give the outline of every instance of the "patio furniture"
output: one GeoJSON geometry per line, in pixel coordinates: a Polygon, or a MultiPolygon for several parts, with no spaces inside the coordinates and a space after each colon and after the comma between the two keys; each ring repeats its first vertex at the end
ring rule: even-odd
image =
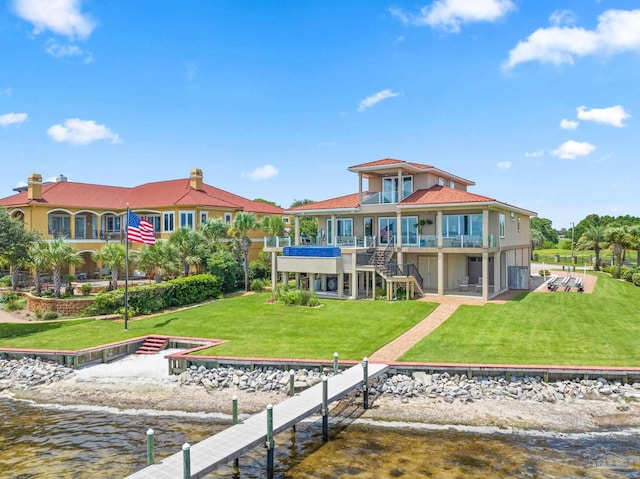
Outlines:
{"type": "Polygon", "coordinates": [[[469,278],[468,276],[464,276],[458,284],[458,286],[459,290],[464,291],[468,291],[469,283],[469,278]]]}
{"type": "Polygon", "coordinates": [[[482,292],[482,276],[479,276],[477,281],[475,285],[475,288],[476,292],[482,292]]]}

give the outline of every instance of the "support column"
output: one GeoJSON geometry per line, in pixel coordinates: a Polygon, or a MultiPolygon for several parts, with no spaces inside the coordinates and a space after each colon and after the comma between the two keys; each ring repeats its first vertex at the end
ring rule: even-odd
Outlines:
{"type": "Polygon", "coordinates": [[[362,191],[363,181],[362,172],[359,171],[358,173],[359,187],[359,203],[357,204],[361,205],[363,201],[362,191]]]}
{"type": "Polygon", "coordinates": [[[311,292],[315,292],[316,291],[315,286],[315,277],[316,277],[315,273],[308,273],[309,281],[309,289],[311,292]]]}
{"type": "Polygon", "coordinates": [[[441,210],[438,210],[436,216],[436,227],[437,243],[437,247],[442,249],[443,245],[443,238],[442,223],[442,219],[443,215],[441,210]]]}
{"type": "Polygon", "coordinates": [[[482,244],[483,248],[489,248],[489,209],[483,209],[482,230],[482,244]]]}
{"type": "Polygon", "coordinates": [[[355,251],[352,255],[351,268],[350,287],[351,299],[357,300],[358,297],[359,283],[359,276],[356,270],[357,266],[357,254],[355,251]]]}
{"type": "MultiPolygon", "coordinates": [[[[401,247],[402,245],[402,216],[401,211],[398,211],[396,215],[397,229],[397,237],[396,246],[401,247]]],[[[400,261],[397,262],[400,263],[400,261]]]]}
{"type": "Polygon", "coordinates": [[[497,251],[494,255],[494,293],[499,293],[501,289],[501,253],[497,251]]]}
{"type": "Polygon", "coordinates": [[[294,243],[296,246],[300,245],[300,217],[295,215],[294,220],[294,225],[295,230],[294,243]]]}
{"type": "Polygon", "coordinates": [[[333,245],[336,246],[337,228],[336,220],[336,216],[332,214],[331,219],[332,238],[328,238],[333,245]]]}
{"type": "Polygon", "coordinates": [[[295,274],[295,288],[297,289],[301,289],[301,274],[297,272],[295,274]]]}
{"type": "Polygon", "coordinates": [[[345,273],[342,272],[338,273],[338,280],[337,278],[338,283],[337,288],[337,292],[338,298],[343,298],[344,296],[344,274],[345,273]]]}
{"type": "Polygon", "coordinates": [[[271,253],[271,275],[272,291],[274,294],[277,288],[277,279],[278,275],[277,266],[277,253],[273,250],[271,253]]]}
{"type": "MultiPolygon", "coordinates": [[[[444,277],[445,279],[444,270],[444,254],[441,250],[438,253],[438,269],[437,273],[438,277],[438,295],[443,296],[445,293],[445,288],[444,277]]],[[[439,234],[439,241],[441,241],[441,237],[439,234]]]]}
{"type": "Polygon", "coordinates": [[[482,255],[482,296],[483,300],[487,300],[489,296],[489,253],[485,250],[482,255]]]}

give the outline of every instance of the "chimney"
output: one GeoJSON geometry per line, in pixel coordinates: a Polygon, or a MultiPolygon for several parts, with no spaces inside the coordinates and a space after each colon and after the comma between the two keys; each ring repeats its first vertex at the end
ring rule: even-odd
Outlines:
{"type": "Polygon", "coordinates": [[[56,182],[64,182],[68,181],[68,178],[62,174],[60,174],[59,177],[56,178],[56,182]]]}
{"type": "Polygon", "coordinates": [[[190,175],[190,187],[196,190],[202,190],[203,181],[203,173],[201,169],[192,169],[190,175]]]}
{"type": "Polygon", "coordinates": [[[42,175],[33,173],[29,175],[28,180],[28,200],[42,200],[42,175]]]}

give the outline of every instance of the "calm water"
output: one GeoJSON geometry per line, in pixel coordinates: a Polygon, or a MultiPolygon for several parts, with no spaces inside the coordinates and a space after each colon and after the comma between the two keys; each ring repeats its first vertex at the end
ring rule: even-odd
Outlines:
{"type": "MultiPolygon", "coordinates": [[[[624,478],[640,478],[640,435],[568,436],[550,437],[468,433],[447,430],[393,429],[367,425],[339,423],[332,424],[329,443],[322,444],[320,422],[316,421],[300,425],[295,433],[290,431],[276,437],[276,479],[379,478],[624,478]]],[[[146,430],[151,427],[156,431],[156,457],[161,458],[179,451],[184,441],[193,444],[224,427],[214,417],[126,415],[99,410],[48,409],[0,398],[0,478],[121,478],[143,467],[146,460],[146,430]]],[[[240,468],[226,466],[210,476],[249,479],[265,477],[265,451],[258,450],[240,460],[240,468]]]]}

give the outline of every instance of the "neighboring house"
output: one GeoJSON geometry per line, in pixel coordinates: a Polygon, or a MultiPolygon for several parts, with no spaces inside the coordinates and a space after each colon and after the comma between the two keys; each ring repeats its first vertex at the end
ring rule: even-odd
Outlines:
{"type": "MultiPolygon", "coordinates": [[[[189,178],[148,183],[133,187],[121,187],[72,182],[62,175],[54,182],[43,183],[41,174],[29,174],[27,187],[16,188],[17,194],[0,199],[0,207],[6,207],[12,217],[23,219],[26,229],[39,231],[45,240],[61,236],[67,237],[86,262],[77,269],[88,277],[102,276],[101,265],[96,265],[91,258],[92,253],[99,250],[110,241],[124,242],[126,206],[153,224],[157,240],[166,240],[173,232],[182,227],[196,229],[209,218],[222,218],[231,225],[236,214],[241,211],[253,213],[260,220],[266,215],[283,215],[284,209],[265,203],[253,201],[204,183],[202,169],[192,169],[189,178]]],[[[251,259],[262,249],[263,234],[260,230],[249,234],[257,240],[251,251],[251,259]]],[[[131,247],[138,248],[139,244],[131,242],[131,247]]]]}
{"type": "Polygon", "coordinates": [[[287,210],[295,218],[295,247],[277,247],[271,242],[266,242],[275,266],[272,273],[272,287],[276,289],[278,273],[295,273],[297,285],[338,297],[375,297],[375,286],[386,287],[386,295],[391,298],[399,285],[424,294],[458,294],[490,298],[508,289],[528,289],[530,274],[530,218],[535,212],[467,191],[473,182],[428,165],[392,159],[385,159],[349,167],[349,171],[358,174],[358,193],[304,205],[287,210]],[[318,235],[313,238],[300,237],[300,216],[312,216],[318,219],[318,235]]]}

